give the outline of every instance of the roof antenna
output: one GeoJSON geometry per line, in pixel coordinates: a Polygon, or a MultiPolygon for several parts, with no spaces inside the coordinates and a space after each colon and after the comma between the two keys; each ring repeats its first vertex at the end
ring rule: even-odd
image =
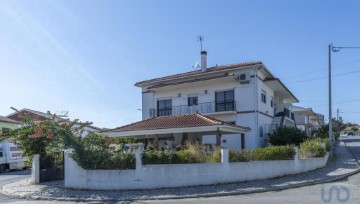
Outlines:
{"type": "Polygon", "coordinates": [[[198,42],[200,42],[201,50],[202,51],[203,51],[202,44],[202,43],[204,40],[204,36],[200,35],[199,35],[197,39],[198,42]]]}

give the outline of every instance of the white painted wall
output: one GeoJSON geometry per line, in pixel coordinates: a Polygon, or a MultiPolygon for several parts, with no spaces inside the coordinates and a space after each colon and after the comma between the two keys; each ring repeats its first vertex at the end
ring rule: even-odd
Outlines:
{"type": "MultiPolygon", "coordinates": [[[[149,92],[146,87],[141,88],[143,92],[142,105],[143,120],[150,118],[150,109],[156,109],[158,99],[172,99],[172,106],[187,106],[187,100],[189,95],[197,94],[198,98],[198,103],[215,103],[215,95],[216,91],[234,90],[234,92],[236,103],[236,111],[234,112],[221,113],[221,114],[215,112],[211,113],[206,113],[204,114],[226,122],[236,122],[237,125],[251,127],[251,132],[245,133],[245,148],[255,148],[265,146],[265,136],[261,137],[260,136],[259,128],[273,123],[272,118],[274,114],[275,103],[281,110],[283,101],[279,96],[274,95],[274,91],[262,81],[268,76],[262,71],[255,72],[253,67],[246,68],[231,73],[235,75],[246,73],[251,76],[249,84],[240,84],[238,81],[231,77],[181,84],[154,89],[149,92]],[[261,90],[266,91],[266,104],[261,101],[261,90]],[[270,102],[272,97],[274,98],[274,107],[272,107],[270,102]],[[258,111],[267,114],[268,116],[255,112],[258,111]],[[257,73],[260,78],[254,77],[255,73],[257,73]]],[[[239,150],[241,146],[240,135],[236,136],[227,135],[222,138],[222,141],[226,139],[226,143],[222,143],[222,147],[231,148],[235,148],[239,150]]],[[[172,80],[172,82],[180,82],[181,78],[180,79],[172,80]]],[[[285,104],[286,107],[291,106],[291,104],[285,104]]],[[[211,76],[220,75],[218,74],[212,74],[211,76]]],[[[214,106],[212,110],[216,110],[214,106]]]]}
{"type": "MultiPolygon", "coordinates": [[[[76,162],[66,154],[65,157],[65,188],[86,189],[109,190],[157,189],[158,188],[181,187],[187,186],[208,185],[222,183],[248,181],[260,179],[264,179],[299,173],[313,170],[325,166],[329,155],[320,158],[316,158],[300,160],[266,161],[241,162],[237,163],[227,163],[227,158],[221,158],[225,163],[211,164],[180,164],[158,165],[142,165],[137,161],[137,169],[133,170],[85,170],[78,166],[76,162]]],[[[223,155],[227,155],[226,151],[223,155]]]]}

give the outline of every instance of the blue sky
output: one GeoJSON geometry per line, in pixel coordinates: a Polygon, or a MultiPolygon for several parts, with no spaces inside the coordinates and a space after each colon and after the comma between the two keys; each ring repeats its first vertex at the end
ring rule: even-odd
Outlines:
{"type": "MultiPolygon", "coordinates": [[[[0,5],[0,80],[2,84],[0,106],[0,115],[6,115],[12,112],[11,107],[57,112],[67,110],[71,119],[78,118],[83,121],[92,121],[97,126],[110,128],[141,120],[141,90],[133,85],[138,81],[192,70],[192,66],[200,57],[199,52],[200,48],[196,38],[200,34],[205,37],[204,47],[208,52],[208,66],[260,60],[278,77],[282,80],[301,101],[298,105],[310,107],[327,117],[327,82],[326,78],[327,74],[327,45],[332,42],[336,46],[360,46],[360,15],[358,11],[360,5],[359,1],[313,1],[309,0],[299,1],[189,1],[155,1],[132,1],[42,0],[33,1],[23,0],[2,0],[0,5]]],[[[360,76],[360,49],[345,49],[333,54],[333,113],[339,108],[344,121],[360,123],[360,94],[358,81],[360,76]]]]}

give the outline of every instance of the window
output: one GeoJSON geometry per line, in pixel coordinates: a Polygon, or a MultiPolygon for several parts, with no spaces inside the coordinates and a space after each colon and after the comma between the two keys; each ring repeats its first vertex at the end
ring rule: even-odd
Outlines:
{"type": "Polygon", "coordinates": [[[261,90],[261,101],[266,104],[266,92],[263,90],[261,90]]]}
{"type": "Polygon", "coordinates": [[[10,131],[10,128],[2,128],[1,132],[4,133],[6,133],[10,131]]]}
{"type": "Polygon", "coordinates": [[[164,100],[158,100],[157,103],[157,115],[160,116],[167,116],[172,115],[172,100],[170,99],[166,99],[164,100]]]}
{"type": "Polygon", "coordinates": [[[215,111],[217,112],[226,111],[230,111],[235,110],[234,92],[234,90],[230,90],[226,91],[216,92],[215,99],[215,111]]]}
{"type": "Polygon", "coordinates": [[[273,101],[273,97],[271,97],[271,102],[270,100],[271,106],[272,108],[274,106],[273,101]]]}
{"type": "Polygon", "coordinates": [[[3,152],[0,152],[0,157],[3,157],[3,152]]]}
{"type": "Polygon", "coordinates": [[[261,125],[259,128],[259,137],[263,137],[264,135],[263,131],[263,127],[261,125]]]}
{"type": "Polygon", "coordinates": [[[188,96],[188,106],[191,106],[198,105],[198,97],[196,96],[188,96]]]}
{"type": "Polygon", "coordinates": [[[20,151],[20,148],[18,147],[10,147],[10,151],[20,151]]]}

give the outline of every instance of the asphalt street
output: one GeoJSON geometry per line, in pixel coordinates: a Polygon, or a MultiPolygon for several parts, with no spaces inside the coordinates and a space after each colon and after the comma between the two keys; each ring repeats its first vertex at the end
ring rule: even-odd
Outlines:
{"type": "MultiPolygon", "coordinates": [[[[274,192],[270,192],[253,194],[232,196],[216,197],[205,198],[187,199],[161,200],[145,201],[110,202],[104,202],[107,203],[136,203],[140,204],[147,203],[167,203],[171,204],[184,203],[210,203],[208,204],[217,203],[240,203],[249,204],[258,203],[262,204],[295,203],[302,203],[306,204],[315,203],[360,203],[360,174],[356,174],[342,181],[335,182],[291,189],[274,192]]],[[[0,174],[0,185],[28,177],[25,172],[21,171],[19,172],[13,172],[2,174],[0,174]]],[[[356,158],[360,159],[360,136],[352,136],[344,139],[356,158]]],[[[0,197],[0,203],[71,203],[71,202],[49,201],[40,201],[36,200],[30,201],[0,197]]],[[[94,203],[103,203],[101,202],[91,202],[94,203]]],[[[74,203],[83,203],[81,202],[72,202],[74,203]]]]}

